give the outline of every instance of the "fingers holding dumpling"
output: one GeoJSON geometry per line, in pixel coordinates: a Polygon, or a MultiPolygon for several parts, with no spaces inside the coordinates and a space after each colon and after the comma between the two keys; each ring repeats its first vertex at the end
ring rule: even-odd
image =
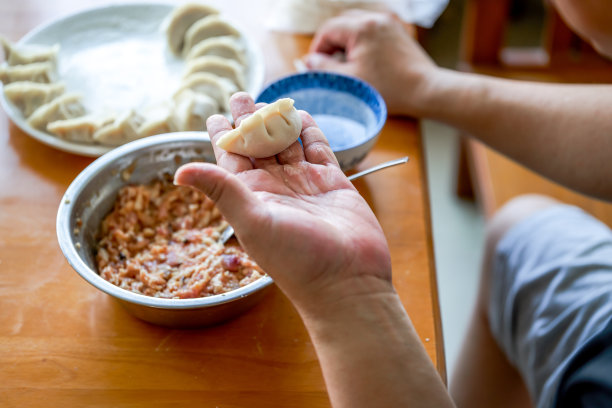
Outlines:
{"type": "Polygon", "coordinates": [[[254,113],[257,109],[261,108],[256,106],[252,97],[248,93],[244,92],[237,92],[231,96],[229,103],[230,108],[236,127],[238,127],[242,121],[244,119],[254,113]]]}
{"type": "Polygon", "coordinates": [[[306,160],[315,164],[332,165],[339,166],[336,158],[325,136],[311,116],[306,111],[298,111],[294,108],[292,99],[281,99],[269,105],[256,106],[252,98],[247,93],[241,92],[233,95],[230,100],[230,106],[233,117],[236,123],[236,129],[225,132],[213,140],[217,147],[240,155],[264,160],[275,156],[279,163],[286,164],[306,160]],[[301,134],[303,147],[296,141],[301,134]]]}
{"type": "Polygon", "coordinates": [[[217,145],[225,150],[253,158],[266,158],[274,156],[291,146],[299,137],[302,126],[301,118],[294,106],[294,101],[289,98],[280,99],[257,110],[251,98],[242,94],[237,94],[232,99],[233,106],[232,110],[238,126],[217,140],[217,145]]]}
{"type": "MultiPolygon", "coordinates": [[[[239,126],[242,120],[250,116],[254,112],[267,106],[268,104],[261,102],[255,104],[253,100],[249,94],[245,92],[241,92],[234,94],[230,100],[230,107],[236,126],[239,126]]],[[[254,161],[255,167],[262,168],[272,164],[286,164],[299,161],[304,160],[304,156],[302,148],[299,142],[296,141],[286,149],[277,154],[278,162],[275,157],[255,159],[254,161]]]]}
{"type": "Polygon", "coordinates": [[[280,164],[291,164],[300,162],[305,160],[305,156],[303,148],[299,141],[296,141],[286,149],[281,152],[277,155],[277,159],[280,164]]]}
{"type": "MultiPolygon", "coordinates": [[[[236,127],[238,127],[242,121],[250,116],[258,109],[262,107],[262,105],[258,108],[253,99],[247,92],[238,92],[231,96],[229,104],[230,108],[236,127]]],[[[266,168],[269,166],[278,164],[274,156],[266,158],[252,159],[253,168],[266,168]]]]}
{"type": "Polygon", "coordinates": [[[223,134],[232,129],[231,125],[225,116],[218,114],[214,114],[209,117],[206,124],[209,135],[214,148],[217,148],[216,144],[216,140],[223,134]]]}
{"type": "Polygon", "coordinates": [[[327,139],[312,117],[306,112],[301,110],[299,111],[302,121],[302,126],[301,137],[303,145],[304,154],[307,161],[314,164],[328,165],[329,164],[339,167],[339,165],[335,155],[332,150],[327,139]]]}
{"type": "Polygon", "coordinates": [[[216,142],[222,136],[233,129],[228,120],[222,115],[217,114],[209,117],[206,122],[207,128],[218,165],[233,173],[237,173],[248,170],[253,168],[251,161],[246,157],[236,154],[228,152],[218,146],[216,142]]]}

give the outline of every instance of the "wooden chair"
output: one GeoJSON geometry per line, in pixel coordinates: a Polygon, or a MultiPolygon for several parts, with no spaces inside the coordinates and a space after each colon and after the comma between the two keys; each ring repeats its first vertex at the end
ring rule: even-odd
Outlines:
{"type": "MultiPolygon", "coordinates": [[[[554,9],[548,7],[545,21],[544,38],[541,46],[533,48],[518,48],[505,46],[505,35],[509,22],[509,10],[512,0],[466,0],[463,22],[459,70],[501,77],[530,80],[581,83],[612,83],[612,62],[599,56],[590,45],[583,41],[568,28],[554,9]]],[[[540,193],[583,208],[612,227],[612,205],[573,192],[532,172],[465,135],[461,135],[458,159],[457,184],[457,194],[464,197],[476,197],[487,219],[508,200],[521,194],[540,193]]]]}

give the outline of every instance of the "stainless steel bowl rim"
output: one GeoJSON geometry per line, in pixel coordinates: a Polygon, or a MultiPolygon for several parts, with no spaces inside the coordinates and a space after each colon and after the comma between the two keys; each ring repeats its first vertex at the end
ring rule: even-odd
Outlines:
{"type": "Polygon", "coordinates": [[[178,132],[177,133],[158,135],[134,141],[118,147],[98,158],[88,166],[75,178],[66,191],[59,206],[56,222],[57,237],[61,249],[68,262],[81,277],[98,289],[112,296],[125,301],[154,308],[173,309],[197,309],[227,303],[239,298],[245,297],[273,283],[273,281],[269,276],[265,276],[241,288],[222,294],[190,299],[177,299],[157,298],[136,293],[119,287],[102,278],[98,273],[90,268],[81,258],[75,248],[69,221],[75,199],[86,185],[92,179],[104,168],[128,153],[147,147],[173,142],[191,142],[195,143],[210,142],[207,132],[178,132]]]}

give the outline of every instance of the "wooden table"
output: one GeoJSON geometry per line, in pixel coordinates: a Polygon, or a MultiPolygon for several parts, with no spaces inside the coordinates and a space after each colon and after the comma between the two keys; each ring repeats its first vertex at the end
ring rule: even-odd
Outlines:
{"type": "MultiPolygon", "coordinates": [[[[173,330],[148,324],[131,317],[117,303],[82,280],[68,265],[58,247],[55,230],[55,216],[62,195],[69,184],[92,160],[56,150],[42,144],[23,133],[0,110],[0,407],[185,407],[194,404],[207,407],[328,407],[329,403],[315,351],[296,311],[280,291],[274,288],[259,305],[242,316],[223,325],[197,330],[173,330]]],[[[389,119],[376,148],[357,169],[362,169],[383,161],[409,155],[411,163],[357,180],[356,185],[377,215],[387,236],[392,253],[394,282],[429,355],[444,379],[445,373],[424,159],[418,123],[410,120],[389,119]]],[[[264,46],[268,80],[293,71],[292,60],[306,52],[310,37],[267,33],[262,27],[261,11],[256,10],[256,2],[219,2],[220,9],[234,14],[234,20],[243,22],[264,46]]],[[[100,1],[0,0],[0,28],[10,39],[16,40],[37,25],[76,10],[104,3],[100,1]]]]}

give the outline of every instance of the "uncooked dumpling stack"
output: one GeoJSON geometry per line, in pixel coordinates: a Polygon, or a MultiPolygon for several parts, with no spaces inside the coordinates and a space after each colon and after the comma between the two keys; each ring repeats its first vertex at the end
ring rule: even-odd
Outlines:
{"type": "Polygon", "coordinates": [[[123,112],[87,112],[83,106],[78,92],[66,92],[65,87],[58,79],[56,59],[60,46],[33,46],[17,47],[1,37],[0,42],[4,51],[5,63],[0,66],[0,82],[4,82],[4,93],[7,99],[20,110],[29,125],[38,130],[45,131],[65,140],[80,143],[116,146],[143,137],[179,131],[206,131],[206,119],[213,114],[229,112],[229,98],[233,93],[247,88],[246,71],[248,61],[243,40],[238,30],[220,16],[216,9],[199,3],[188,3],[174,9],[164,23],[168,48],[178,58],[185,62],[185,70],[178,89],[164,102],[149,106],[134,107],[123,112]]]}
{"type": "MultiPolygon", "coordinates": [[[[0,42],[4,52],[5,63],[0,68],[0,82],[4,82],[4,94],[22,113],[24,117],[33,128],[46,131],[49,125],[55,125],[59,122],[67,121],[85,115],[85,110],[80,100],[80,95],[73,93],[65,93],[64,85],[56,81],[57,77],[56,68],[56,59],[59,48],[58,44],[52,47],[32,46],[18,48],[0,36],[0,42]]],[[[83,138],[82,134],[77,135],[72,139],[73,133],[67,129],[62,129],[61,137],[74,140],[83,138]]]]}
{"type": "Polygon", "coordinates": [[[219,16],[218,11],[208,6],[194,3],[189,3],[175,9],[168,18],[166,29],[168,47],[175,55],[186,60],[186,68],[181,84],[174,97],[174,109],[175,121],[181,130],[205,130],[206,119],[212,114],[229,112],[228,100],[231,94],[245,89],[246,85],[245,73],[247,61],[245,50],[239,31],[229,23],[219,16]]]}
{"type": "Polygon", "coordinates": [[[0,67],[0,81],[4,83],[4,96],[19,109],[29,125],[35,129],[48,132],[62,139],[80,143],[96,143],[95,135],[98,131],[114,121],[114,117],[109,114],[88,114],[81,102],[81,95],[74,92],[65,93],[64,83],[57,82],[56,61],[57,54],[61,48],[57,45],[51,47],[39,46],[17,47],[4,38],[0,38],[4,52],[5,64],[0,67]]]}

